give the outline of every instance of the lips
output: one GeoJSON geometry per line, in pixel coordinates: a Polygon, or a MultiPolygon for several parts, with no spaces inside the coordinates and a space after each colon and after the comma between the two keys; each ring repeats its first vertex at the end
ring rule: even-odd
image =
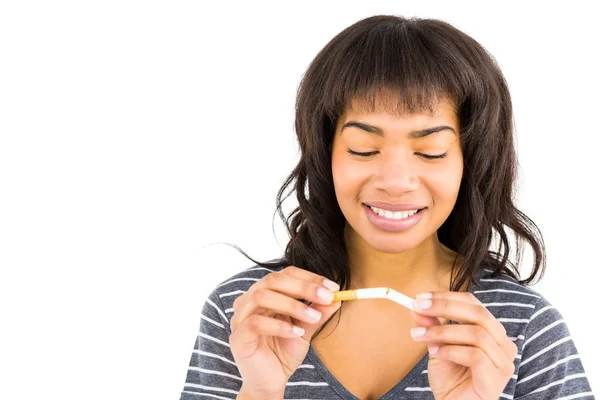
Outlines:
{"type": "Polygon", "coordinates": [[[374,207],[388,211],[393,211],[391,212],[399,211],[420,210],[427,207],[416,203],[399,203],[393,204],[395,203],[377,202],[366,202],[362,204],[364,204],[370,207],[374,207]]]}
{"type": "MultiPolygon", "coordinates": [[[[367,218],[372,225],[381,230],[389,232],[399,232],[404,231],[416,225],[423,217],[426,211],[426,207],[421,209],[416,213],[405,218],[399,219],[387,218],[376,213],[370,207],[365,204],[363,205],[367,218]]],[[[409,209],[415,210],[419,207],[411,204],[409,209]]],[[[403,204],[399,206],[405,207],[408,205],[403,204]]],[[[397,210],[400,211],[407,211],[405,210],[397,210]]],[[[377,204],[376,202],[371,204],[377,204]]]]}

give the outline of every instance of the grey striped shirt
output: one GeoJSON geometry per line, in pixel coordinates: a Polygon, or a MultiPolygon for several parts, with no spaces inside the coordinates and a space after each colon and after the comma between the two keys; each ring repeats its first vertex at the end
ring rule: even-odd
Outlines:
{"type": "MultiPolygon", "coordinates": [[[[483,269],[477,280],[469,289],[505,327],[509,337],[516,342],[519,350],[515,362],[515,373],[505,388],[501,399],[547,400],[594,399],[590,386],[576,348],[561,314],[539,294],[506,276],[494,278],[490,276],[491,271],[483,269]]],[[[217,399],[235,399],[243,383],[235,364],[228,341],[231,332],[229,323],[233,313],[233,301],[253,284],[273,270],[255,266],[239,273],[218,285],[205,302],[198,333],[180,400],[217,399]]],[[[303,363],[290,378],[286,386],[284,399],[358,399],[338,382],[321,361],[311,345],[303,363]]],[[[379,400],[400,399],[434,399],[428,383],[427,367],[428,359],[427,354],[408,374],[379,400]]]]}

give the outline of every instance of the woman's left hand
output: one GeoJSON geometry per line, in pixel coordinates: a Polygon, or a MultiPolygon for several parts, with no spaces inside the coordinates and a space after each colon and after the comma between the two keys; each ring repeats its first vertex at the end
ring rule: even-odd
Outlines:
{"type": "Polygon", "coordinates": [[[414,341],[427,343],[430,357],[428,367],[429,384],[435,399],[444,400],[498,399],[514,373],[514,360],[517,354],[517,346],[507,337],[505,328],[471,292],[435,292],[418,295],[415,304],[415,310],[412,314],[415,319],[417,327],[411,330],[414,341]],[[459,322],[459,324],[442,324],[438,318],[459,322]]]}

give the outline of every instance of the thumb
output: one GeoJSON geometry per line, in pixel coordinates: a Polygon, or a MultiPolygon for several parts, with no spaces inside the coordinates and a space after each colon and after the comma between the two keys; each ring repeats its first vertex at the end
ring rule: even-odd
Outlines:
{"type": "Polygon", "coordinates": [[[416,325],[422,327],[428,327],[442,324],[440,320],[438,318],[417,313],[413,311],[410,311],[411,316],[415,319],[416,325]]]}

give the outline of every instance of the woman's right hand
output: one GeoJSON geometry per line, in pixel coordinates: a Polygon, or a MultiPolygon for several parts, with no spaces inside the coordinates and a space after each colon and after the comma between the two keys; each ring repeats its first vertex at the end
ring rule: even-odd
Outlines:
{"type": "Polygon", "coordinates": [[[302,363],[308,351],[313,333],[339,309],[341,302],[332,302],[333,292],[339,290],[339,285],[311,272],[291,266],[279,272],[270,273],[251,286],[248,291],[237,298],[233,304],[234,314],[231,320],[231,333],[229,340],[232,353],[243,382],[238,399],[282,399],[289,378],[302,363]],[[313,303],[309,307],[297,299],[306,300],[313,303]],[[297,334],[294,330],[294,326],[301,329],[297,334]]]}

